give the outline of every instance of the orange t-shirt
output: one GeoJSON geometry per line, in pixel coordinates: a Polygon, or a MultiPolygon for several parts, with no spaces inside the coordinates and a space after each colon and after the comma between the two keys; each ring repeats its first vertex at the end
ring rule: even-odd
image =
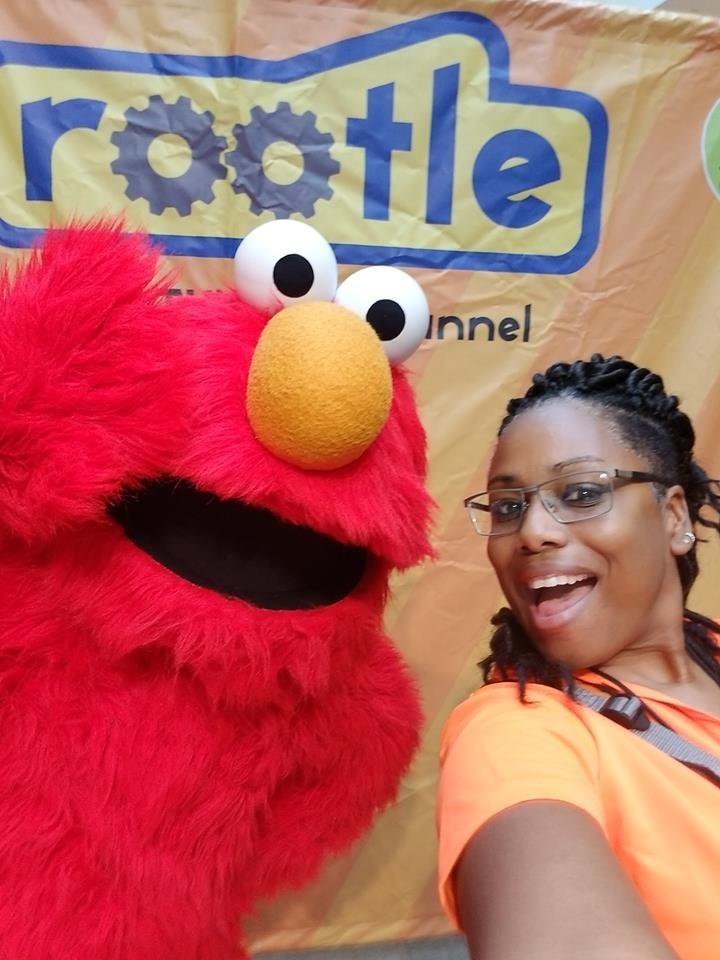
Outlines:
{"type": "MultiPolygon", "coordinates": [[[[526,697],[533,703],[521,704],[515,682],[497,682],[481,688],[453,711],[443,731],[438,809],[440,897],[449,918],[458,926],[452,879],[453,870],[470,838],[494,815],[517,804],[534,800],[557,800],[580,807],[598,822],[615,854],[662,931],[682,960],[717,960],[720,956],[720,787],[607,718],[568,699],[561,691],[537,684],[528,684],[526,697]]],[[[720,719],[642,686],[633,688],[662,721],[687,740],[720,758],[720,719]]]]}

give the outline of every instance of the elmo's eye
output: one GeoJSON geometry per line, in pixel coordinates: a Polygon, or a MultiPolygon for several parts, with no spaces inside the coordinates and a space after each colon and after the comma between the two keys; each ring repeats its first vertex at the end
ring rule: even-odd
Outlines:
{"type": "Polygon", "coordinates": [[[281,306],[308,300],[332,300],[337,287],[337,264],[331,247],[319,233],[307,224],[289,220],[267,222],[251,231],[240,244],[234,259],[235,285],[240,297],[262,310],[274,310],[281,306]]]}
{"type": "Polygon", "coordinates": [[[399,364],[408,358],[417,348],[425,337],[429,319],[429,309],[423,290],[410,275],[394,267],[376,266],[362,269],[349,276],[338,288],[334,301],[365,318],[375,330],[391,364],[399,364]]]}

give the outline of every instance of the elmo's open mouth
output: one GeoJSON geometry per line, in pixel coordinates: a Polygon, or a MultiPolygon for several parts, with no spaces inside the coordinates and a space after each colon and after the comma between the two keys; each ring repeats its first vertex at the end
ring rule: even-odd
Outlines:
{"type": "Polygon", "coordinates": [[[361,548],[340,543],[309,528],[288,523],[269,511],[237,500],[223,500],[212,494],[200,491],[187,481],[163,477],[151,482],[139,490],[126,491],[120,500],[109,506],[109,514],[121,524],[128,538],[160,564],[191,583],[266,609],[281,610],[307,609],[334,603],[351,593],[363,577],[369,558],[368,552],[361,548]]]}

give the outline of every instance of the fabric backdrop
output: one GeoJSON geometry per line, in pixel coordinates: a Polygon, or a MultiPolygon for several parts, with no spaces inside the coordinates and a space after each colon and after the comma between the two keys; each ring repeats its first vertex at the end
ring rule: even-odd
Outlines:
{"type": "MultiPolygon", "coordinates": [[[[426,741],[395,806],[349,855],[330,864],[313,887],[264,907],[252,926],[254,948],[266,950],[429,936],[447,931],[435,897],[433,798],[439,730],[449,710],[475,685],[489,618],[500,600],[482,548],[462,513],[461,498],[481,488],[491,445],[506,399],[523,391],[532,372],[558,360],[617,351],[662,373],[697,423],[700,454],[711,474],[720,475],[716,428],[720,407],[720,273],[715,262],[720,241],[720,25],[667,12],[640,14],[533,0],[466,0],[459,12],[431,0],[206,0],[201,4],[167,0],[5,0],[0,9],[0,241],[5,259],[18,256],[49,223],[100,212],[121,213],[156,237],[180,272],[179,291],[219,287],[231,281],[230,260],[238,242],[252,227],[277,215],[310,221],[333,243],[344,275],[359,264],[390,263],[410,269],[427,289],[433,315],[425,343],[410,363],[429,441],[431,490],[439,505],[434,533],[440,559],[398,580],[386,625],[418,676],[427,715],[426,741]]],[[[718,544],[700,545],[703,577],[693,596],[695,608],[717,615],[718,544]]]]}

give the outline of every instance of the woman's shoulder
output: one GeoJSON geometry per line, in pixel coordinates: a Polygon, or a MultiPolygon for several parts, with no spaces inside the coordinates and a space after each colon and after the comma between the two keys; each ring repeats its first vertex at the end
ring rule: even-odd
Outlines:
{"type": "Polygon", "coordinates": [[[582,708],[559,690],[536,684],[527,684],[524,702],[520,700],[516,683],[496,682],[481,688],[454,710],[445,727],[441,753],[441,768],[438,795],[438,816],[443,864],[454,864],[468,839],[489,819],[517,804],[540,800],[561,802],[581,808],[603,826],[604,820],[600,782],[600,757],[597,744],[581,713],[582,708]]]}
{"type": "Polygon", "coordinates": [[[583,737],[579,730],[584,727],[582,708],[563,691],[537,683],[527,683],[523,701],[516,682],[491,682],[481,687],[454,708],[445,724],[442,735],[440,756],[442,762],[452,746],[460,739],[479,739],[486,745],[493,741],[504,742],[520,740],[527,743],[548,733],[561,736],[583,737]]]}

